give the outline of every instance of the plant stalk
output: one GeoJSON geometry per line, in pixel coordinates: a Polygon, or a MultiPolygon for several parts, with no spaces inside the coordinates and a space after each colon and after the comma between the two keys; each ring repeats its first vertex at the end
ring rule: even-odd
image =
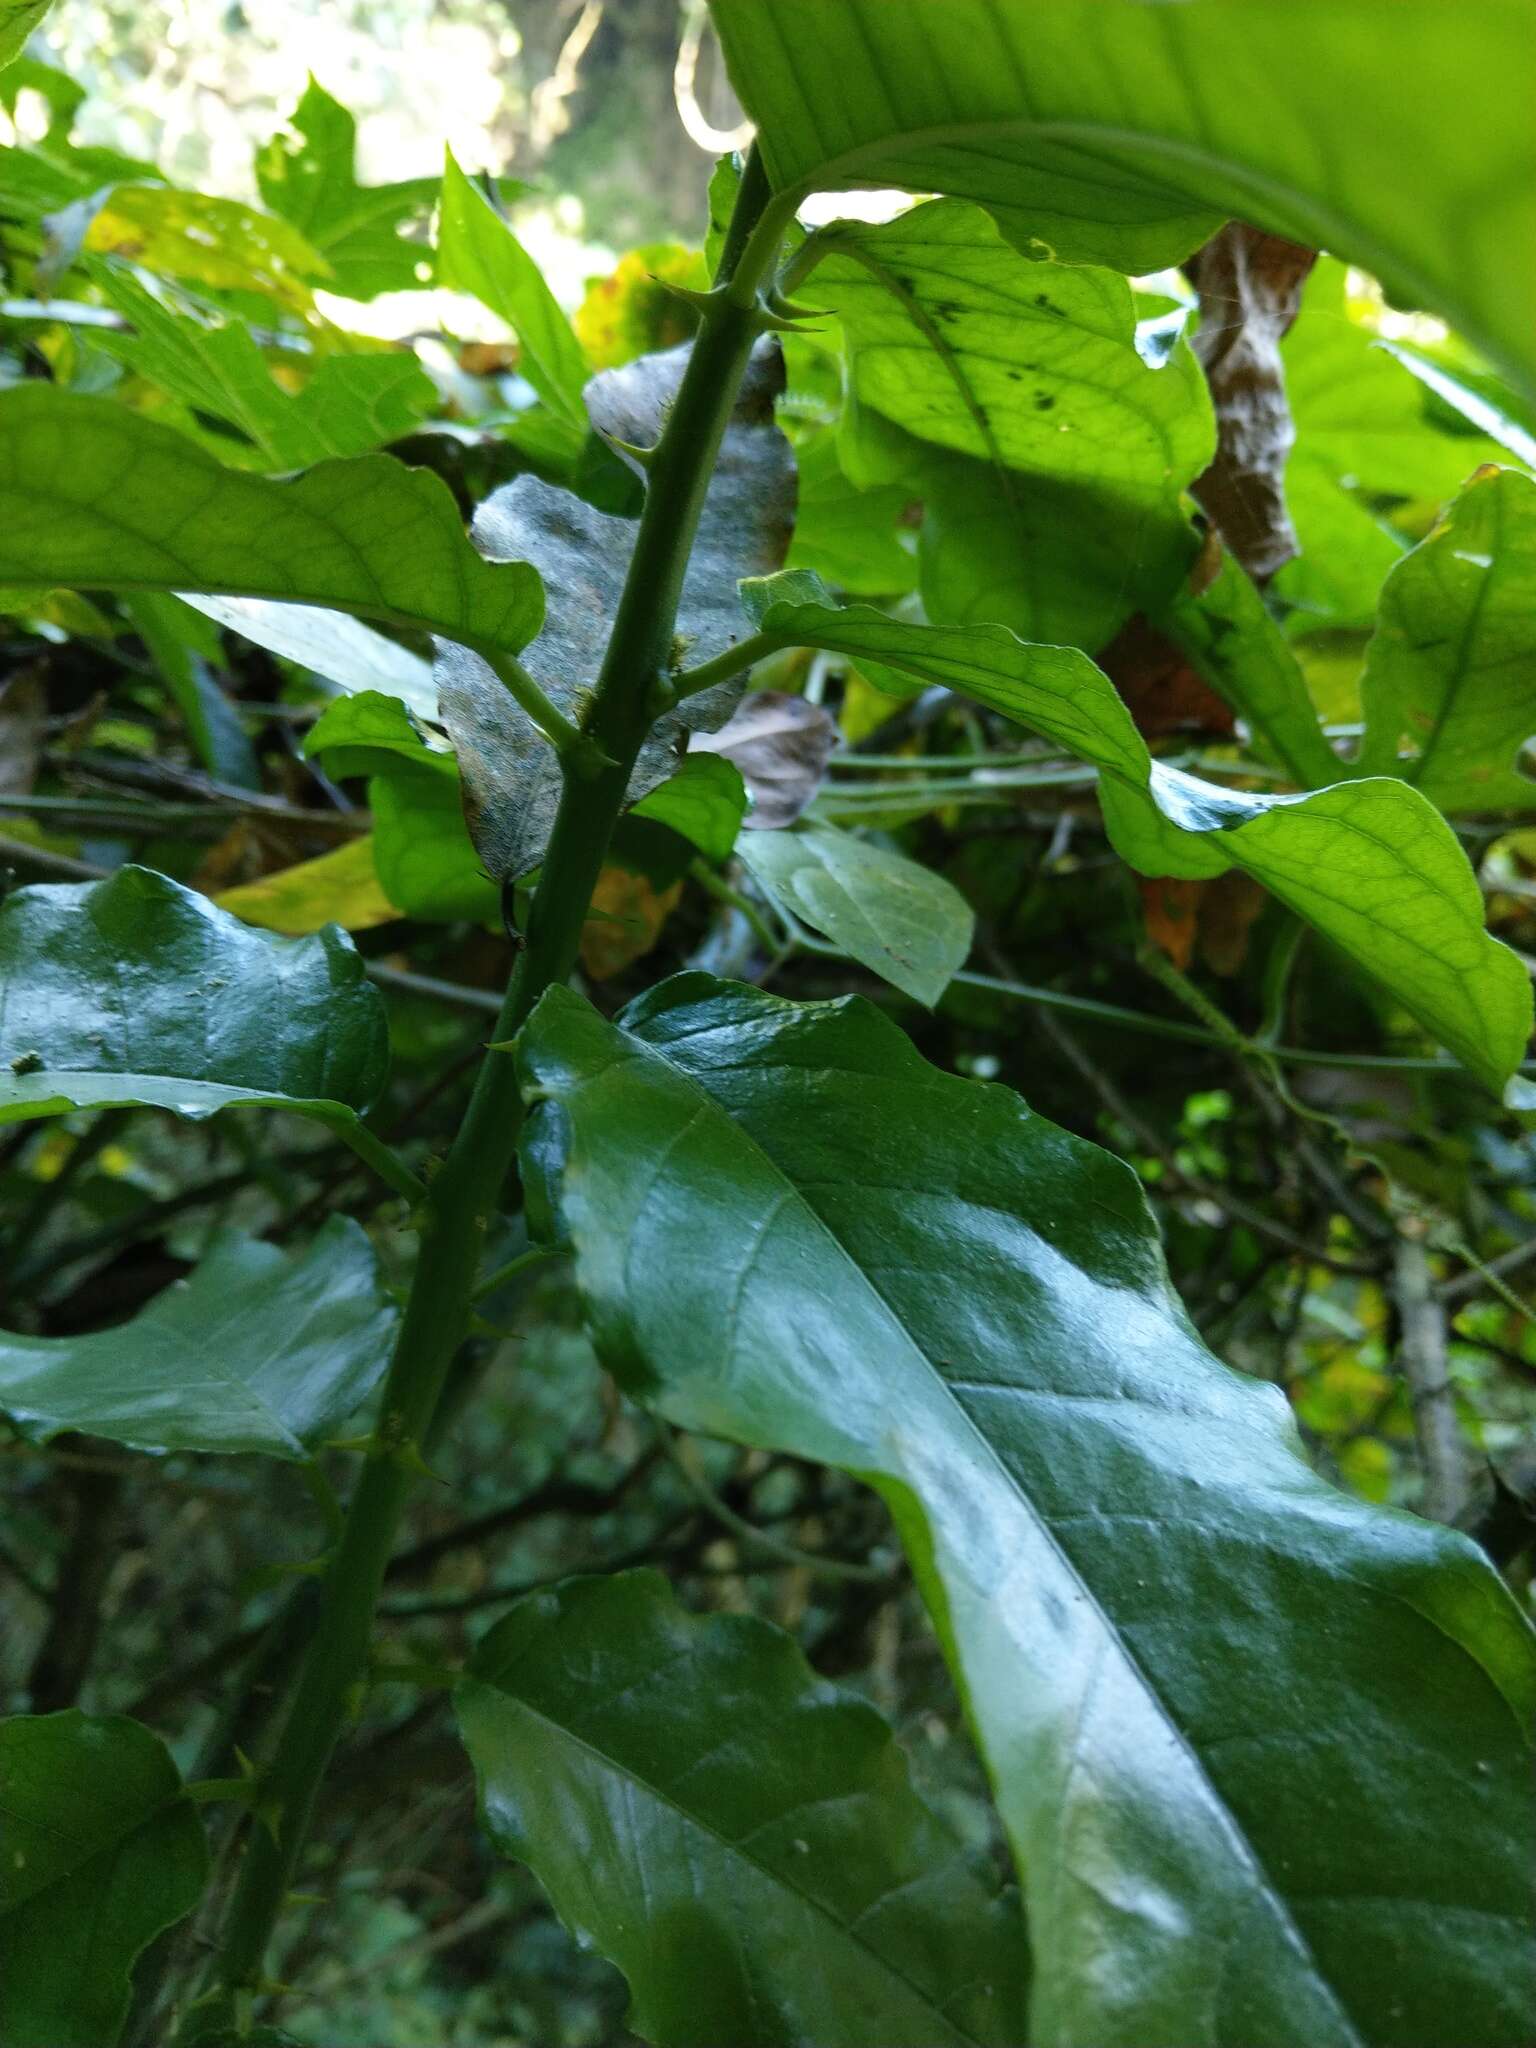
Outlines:
{"type": "MultiPolygon", "coordinates": [[[[416,1272],[383,1394],[375,1436],[322,1588],[320,1616],[262,1795],[273,1826],[252,1826],[226,1923],[215,1980],[225,1993],[248,1996],[261,1988],[267,1946],[295,1873],[329,1758],[366,1685],[375,1608],[403,1507],[422,1468],[420,1451],[470,1315],[486,1233],[514,1158],[522,1111],[513,1062],[499,1051],[482,1060],[465,1118],[420,1210],[420,1248],[416,1272]]],[[[654,716],[655,686],[667,673],[683,577],[714,463],[751,347],[762,327],[756,291],[778,253],[768,181],[754,151],[746,167],[719,269],[681,386],[648,467],[646,496],[633,556],[583,732],[608,765],[567,763],[563,792],[526,935],[497,1020],[496,1041],[512,1040],[546,988],[567,978],[576,961],[582,927],[638,752],[654,716]]]]}

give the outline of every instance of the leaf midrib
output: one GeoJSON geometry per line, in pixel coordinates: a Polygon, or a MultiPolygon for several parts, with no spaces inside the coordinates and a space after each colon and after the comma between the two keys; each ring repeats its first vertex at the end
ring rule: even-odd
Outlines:
{"type": "MultiPolygon", "coordinates": [[[[1355,2048],[1366,2048],[1352,2017],[1315,1960],[1312,1951],[1264,1864],[1182,1728],[1173,1719],[1163,1699],[1047,1521],[936,1366],[909,1331],[892,1303],[865,1271],[836,1232],[757,1137],[700,1080],[669,1057],[665,1050],[631,1032],[623,1034],[641,1049],[638,1057],[655,1057],[705,1103],[711,1106],[763,1163],[834,1248],[841,1261],[879,1305],[884,1316],[945,1395],[980,1454],[998,1471],[1025,1514],[1035,1523],[1101,1625],[1102,1637],[1129,1671],[1209,1797],[1212,1810],[1271,1907],[1293,1951],[1311,1970],[1317,1984],[1323,1988],[1355,2048]]],[[[753,1061],[736,1069],[758,1075],[771,1070],[766,1062],[753,1061]]],[[[862,1077],[855,1073],[844,1077],[856,1082],[862,1077]]],[[[707,1028],[694,1036],[709,1036],[707,1028]]]]}
{"type": "Polygon", "coordinates": [[[678,1815],[680,1819],[759,1872],[773,1886],[781,1889],[815,1913],[952,2030],[955,2040],[975,2048],[987,2048],[980,2036],[961,2029],[920,1985],[915,1984],[890,1959],[871,1947],[855,1930],[854,1923],[839,1919],[831,1908],[812,1895],[798,1889],[784,1873],[777,1870],[653,1782],[561,1721],[533,1706],[523,1695],[510,1691],[489,1678],[474,1679],[499,1698],[512,1701],[535,1720],[561,1736],[617,1776],[678,1815]]]}

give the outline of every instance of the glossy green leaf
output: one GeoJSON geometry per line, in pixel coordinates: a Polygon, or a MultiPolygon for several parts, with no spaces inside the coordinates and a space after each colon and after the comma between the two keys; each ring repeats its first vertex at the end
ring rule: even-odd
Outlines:
{"type": "Polygon", "coordinates": [[[456,1697],[461,1731],[476,1767],[483,1821],[497,1849],[533,1867],[568,1925],[615,1961],[631,1982],[631,2027],[666,2048],[791,2048],[816,2040],[853,2048],[943,2048],[964,2042],[1018,2048],[1025,2037],[1025,1937],[1016,1906],[963,1850],[911,1787],[905,1758],[881,1717],[863,1701],[816,1678],[791,1638],[750,1615],[689,1616],[658,1573],[572,1580],[518,1602],[481,1643],[456,1697]]]}
{"type": "Polygon", "coordinates": [[[734,762],[708,751],[686,754],[678,771],[634,806],[632,816],[663,824],[695,846],[709,861],[723,862],[733,850],[747,807],[747,794],[741,772],[734,762]]]}
{"type": "Polygon", "coordinates": [[[1378,0],[1188,1],[1173,6],[1137,0],[951,0],[920,15],[884,0],[714,0],[713,12],[735,88],[755,123],[773,185],[790,197],[823,187],[899,185],[983,202],[1025,250],[1142,273],[1183,258],[1230,215],[1338,254],[1379,276],[1399,301],[1438,310],[1527,382],[1536,383],[1536,134],[1529,119],[1531,12],[1526,0],[1491,0],[1471,13],[1436,0],[1397,0],[1388,29],[1378,0]]]}
{"type": "Polygon", "coordinates": [[[27,41],[48,11],[53,0],[0,0],[0,66],[8,65],[20,55],[27,41]]]}
{"type": "Polygon", "coordinates": [[[415,1193],[415,1182],[359,1121],[384,1084],[388,1058],[384,1007],[349,939],[334,928],[294,941],[255,931],[158,872],[128,866],[101,883],[28,886],[13,893],[0,908],[0,1123],[61,1114],[73,1108],[145,1105],[197,1120],[231,1107],[273,1107],[308,1115],[329,1126],[405,1192],[415,1193]]]}
{"type": "Polygon", "coordinates": [[[1159,616],[1159,624],[1182,646],[1203,677],[1242,718],[1267,751],[1303,787],[1320,787],[1338,779],[1342,765],[1328,744],[1310,700],[1303,671],[1251,579],[1230,555],[1224,555],[1215,578],[1196,594],[1186,583],[1159,616]]]}
{"type": "Polygon", "coordinates": [[[465,175],[449,151],[445,163],[437,254],[437,273],[440,284],[469,293],[483,303],[513,330],[519,341],[518,369],[571,432],[573,453],[589,432],[583,392],[591,371],[572,327],[530,256],[486,196],[465,175]]]}
{"type": "Polygon", "coordinates": [[[1402,774],[1445,811],[1536,808],[1536,783],[1515,765],[1521,750],[1536,733],[1536,481],[1514,469],[1489,470],[1472,480],[1431,535],[1393,570],[1382,591],[1376,631],[1368,649],[1362,689],[1367,725],[1361,768],[1402,774]]]}
{"type": "Polygon", "coordinates": [[[73,1711],[0,1720],[0,1811],[5,1815],[4,1854],[0,1859],[0,2041],[30,2048],[111,2048],[127,2015],[132,1965],[150,1940],[190,1911],[200,1895],[208,1862],[204,1833],[193,1807],[180,1797],[180,1777],[164,1745],[144,1727],[123,1717],[94,1717],[73,1711]]]}
{"type": "Polygon", "coordinates": [[[737,854],[755,878],[787,911],[815,928],[848,955],[923,1004],[935,1005],[971,950],[974,918],[963,896],[941,876],[888,848],[826,825],[801,823],[786,830],[743,833],[737,854]]]}
{"type": "Polygon", "coordinates": [[[331,267],[328,288],[348,298],[369,299],[384,291],[417,288],[430,261],[425,244],[404,239],[400,228],[423,218],[439,194],[436,179],[424,178],[363,187],[355,176],[356,124],[352,114],[311,78],[292,116],[290,132],[274,135],[257,153],[255,169],[262,200],[269,209],[297,227],[331,267]]]}
{"type": "Polygon", "coordinates": [[[327,356],[314,367],[296,393],[282,388],[247,326],[237,321],[211,323],[177,307],[131,273],[102,270],[98,280],[102,293],[131,323],[127,332],[103,331],[97,344],[187,406],[233,427],[250,442],[253,462],[272,471],[300,469],[330,458],[361,454],[410,433],[437,402],[435,389],[412,352],[397,350],[327,356]]]}
{"type": "Polygon", "coordinates": [[[932,528],[923,536],[922,587],[931,617],[946,623],[1001,622],[1035,639],[1101,645],[1132,610],[1169,594],[1195,547],[1178,495],[1206,466],[1216,445],[1213,415],[1200,367],[1182,340],[1155,369],[1137,351],[1135,306],[1126,279],[1108,270],[1030,263],[1008,244],[985,211],[955,201],[920,206],[883,226],[836,222],[807,245],[823,255],[805,290],[840,316],[846,340],[851,401],[841,437],[855,475],[925,496],[932,528]],[[870,409],[946,457],[915,452],[866,419],[870,409]]]}
{"type": "Polygon", "coordinates": [[[469,544],[450,493],[438,477],[379,455],[326,463],[289,482],[276,482],[226,469],[186,437],[122,407],[34,382],[0,392],[0,584],[206,592],[328,606],[399,626],[416,626],[480,647],[517,651],[539,629],[543,597],[537,572],[525,563],[489,564],[469,544]]]}
{"type": "Polygon", "coordinates": [[[149,1451],[252,1452],[290,1460],[305,1460],[370,1394],[388,1363],[396,1310],[383,1291],[374,1250],[358,1223],[333,1216],[301,1253],[232,1232],[221,1233],[188,1277],[165,1290],[128,1323],[106,1331],[51,1339],[0,1331],[0,1405],[24,1437],[40,1441],[70,1429],[149,1451]]]}
{"type": "Polygon", "coordinates": [[[742,585],[744,597],[769,641],[846,652],[868,671],[882,663],[966,695],[1035,729],[1100,768],[1105,821],[1120,855],[1145,874],[1211,875],[1239,865],[1335,942],[1490,1086],[1500,1089],[1522,1057],[1531,1022],[1530,984],[1516,956],[1484,932],[1482,898],[1466,856],[1434,807],[1404,783],[1388,778],[1348,781],[1302,796],[1263,797],[1221,788],[1152,760],[1129,712],[1107,678],[1079,650],[1027,644],[1001,626],[924,628],[865,607],[832,608],[802,573],[742,585]]]}
{"type": "Polygon", "coordinates": [[[1527,1904],[1536,1815],[1528,1798],[1536,1639],[1484,1556],[1456,1533],[1342,1495],[1309,1470],[1278,1390],[1228,1372],[1203,1347],[1172,1292],[1140,1186],[1122,1162],[1034,1116],[1015,1095],[931,1068],[890,1021],[858,999],[805,1006],[694,974],[663,984],[610,1024],[568,990],[551,989],[525,1029],[518,1056],[531,1111],[523,1162],[542,1220],[566,1234],[599,1353],[630,1390],[687,1428],[843,1467],[873,1483],[890,1504],[966,1700],[1020,1864],[1034,1956],[1036,2048],[1421,2048],[1429,2040],[1501,2048],[1520,2035],[1536,1958],[1527,1904]]]}

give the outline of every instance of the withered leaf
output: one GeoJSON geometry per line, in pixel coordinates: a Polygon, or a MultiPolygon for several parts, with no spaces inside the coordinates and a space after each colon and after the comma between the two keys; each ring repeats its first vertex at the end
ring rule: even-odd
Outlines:
{"type": "Polygon", "coordinates": [[[1148,741],[1188,732],[1226,736],[1236,731],[1232,709],[1210,688],[1179,646],[1141,614],[1134,615],[1097,657],[1130,711],[1139,733],[1148,741]]]}
{"type": "Polygon", "coordinates": [[[735,763],[754,802],[743,823],[748,829],[773,830],[792,824],[816,794],[838,736],[834,721],[823,708],[795,695],[763,689],[746,698],[719,731],[695,737],[692,750],[718,753],[735,763]]]}
{"type": "Polygon", "coordinates": [[[1191,489],[1218,528],[1229,548],[1256,582],[1265,582],[1300,552],[1284,496],[1284,472],[1295,437],[1286,395],[1280,344],[1296,318],[1304,283],[1316,259],[1316,251],[1232,221],[1189,260],[1186,269],[1200,296],[1201,323],[1192,345],[1205,370],[1218,420],[1218,452],[1191,489]]]}
{"type": "MultiPolygon", "coordinates": [[[[774,401],[785,387],[782,354],[772,338],[762,339],[751,357],[710,484],[683,589],[676,626],[690,665],[718,656],[750,630],[735,595],[738,579],[777,571],[786,557],[795,510],[795,474],[789,443],[774,422],[774,401]]],[[[539,570],[547,591],[546,625],[521,660],[555,705],[577,720],[598,672],[636,538],[636,522],[603,512],[529,474],[493,494],[479,508],[471,530],[478,549],[491,561],[529,561],[539,570]]],[[[553,751],[483,660],[463,648],[439,642],[437,672],[442,715],[459,756],[468,824],[486,870],[496,879],[519,878],[540,865],[559,801],[560,776],[553,751]]],[[[683,347],[598,374],[585,389],[593,426],[614,444],[654,445],[680,383],[690,349],[683,347]]],[[[690,698],[651,731],[627,791],[634,803],[674,773],[691,733],[711,732],[725,722],[746,688],[744,674],[690,698]]]]}

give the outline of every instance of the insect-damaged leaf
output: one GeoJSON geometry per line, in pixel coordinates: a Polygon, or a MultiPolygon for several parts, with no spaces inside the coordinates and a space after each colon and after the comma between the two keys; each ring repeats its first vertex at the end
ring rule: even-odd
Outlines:
{"type": "MultiPolygon", "coordinates": [[[[634,522],[605,513],[531,475],[518,478],[488,499],[476,514],[473,537],[491,562],[526,561],[538,569],[552,597],[544,629],[521,659],[552,702],[574,719],[597,677],[638,530],[634,522]]],[[[764,339],[753,352],[708,490],[679,605],[677,629],[691,663],[709,660],[742,637],[736,580],[783,564],[794,515],[794,468],[788,442],[774,422],[773,403],[783,388],[782,356],[775,342],[764,339]]],[[[441,645],[437,667],[441,713],[458,750],[471,830],[485,867],[497,879],[524,876],[541,861],[560,796],[557,757],[486,663],[459,646],[441,645]]],[[[686,348],[644,358],[594,378],[585,391],[593,426],[614,441],[644,447],[655,443],[689,358],[686,348]]],[[[712,731],[725,721],[746,687],[744,676],[699,693],[654,727],[639,757],[628,795],[633,803],[674,773],[691,731],[712,731]]]]}
{"type": "Polygon", "coordinates": [[[250,1452],[297,1461],[338,1428],[374,1387],[387,1361],[396,1316],[380,1282],[376,1254],[361,1227],[350,1218],[333,1217],[300,1253],[229,1232],[221,1234],[189,1277],[165,1290],[125,1326],[68,1337],[29,1337],[0,1330],[0,1405],[26,1437],[40,1440],[73,1429],[151,1451],[250,1452]]]}
{"type": "Polygon", "coordinates": [[[815,796],[838,737],[836,725],[826,710],[802,697],[766,689],[747,696],[718,731],[695,738],[692,751],[721,755],[737,765],[753,803],[744,823],[751,830],[776,830],[792,824],[815,796]]]}
{"type": "Polygon", "coordinates": [[[1286,466],[1295,437],[1287,401],[1280,343],[1294,323],[1316,251],[1235,222],[1227,224],[1186,266],[1200,295],[1201,323],[1192,345],[1206,372],[1217,414],[1218,448],[1213,462],[1191,487],[1237,559],[1253,578],[1264,582],[1298,553],[1298,542],[1287,512],[1284,488],[1286,466]]]}
{"type": "Polygon", "coordinates": [[[1504,2048],[1524,2037],[1533,1967],[1528,1885],[1536,1826],[1528,1785],[1536,1652],[1528,1625],[1484,1556],[1461,1535],[1339,1493],[1309,1469],[1279,1390],[1227,1370],[1203,1347],[1172,1290],[1142,1191],[1124,1163],[1038,1117],[1012,1092],[941,1073],[868,1002],[796,1003],[692,974],[663,984],[610,1023],[563,987],[548,991],[519,1041],[518,1062],[533,1109],[524,1142],[525,1186],[576,1254],[576,1278],[600,1354],[630,1389],[681,1426],[857,1472],[890,1503],[959,1682],[1020,1861],[1035,1964],[1032,2041],[1055,2048],[1504,2048]]]}
{"type": "Polygon", "coordinates": [[[483,1818],[496,1848],[534,1868],[566,1922],[623,1968],[634,1994],[630,2025],[668,2048],[791,2048],[814,2039],[849,2048],[1015,2048],[1025,2037],[1026,1938],[1015,1903],[919,1797],[892,1732],[868,1703],[817,1678],[790,1637],[749,1614],[688,1615],[658,1573],[574,1579],[519,1601],[480,1645],[456,1697],[460,1727],[476,1768],[483,1818]]]}

